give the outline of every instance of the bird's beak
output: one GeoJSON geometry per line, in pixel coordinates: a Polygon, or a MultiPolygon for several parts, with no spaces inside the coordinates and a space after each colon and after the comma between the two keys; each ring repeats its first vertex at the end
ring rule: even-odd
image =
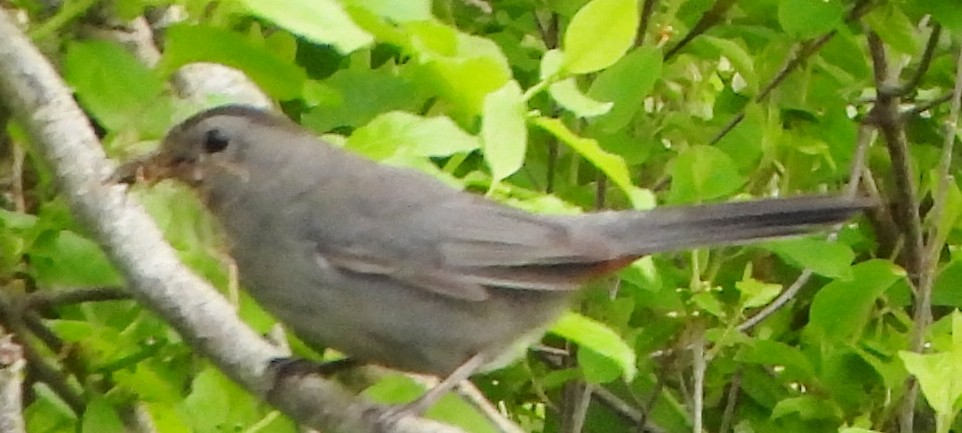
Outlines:
{"type": "Polygon", "coordinates": [[[178,178],[187,181],[196,176],[186,171],[195,171],[190,168],[193,164],[185,164],[166,152],[156,152],[129,161],[119,166],[109,180],[118,183],[132,184],[137,183],[146,183],[152,185],[162,180],[170,178],[178,178]]]}

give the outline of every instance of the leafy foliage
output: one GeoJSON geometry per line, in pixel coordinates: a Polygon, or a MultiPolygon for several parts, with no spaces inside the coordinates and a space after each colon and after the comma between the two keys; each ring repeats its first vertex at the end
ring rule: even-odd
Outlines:
{"type": "MultiPolygon", "coordinates": [[[[243,71],[295,120],[335,143],[379,161],[425,170],[451,184],[530,210],[552,213],[690,203],[841,190],[855,168],[862,191],[892,205],[841,229],[835,242],[820,236],[756,245],[648,256],[587,292],[544,342],[558,347],[577,342],[577,357],[532,354],[518,364],[474,378],[486,395],[529,431],[558,431],[572,416],[569,388],[584,381],[607,391],[594,397],[585,417],[586,431],[635,431],[639,412],[656,431],[783,432],[895,430],[913,374],[928,405],[917,406],[919,431],[930,421],[941,432],[960,431],[958,378],[962,263],[958,258],[960,198],[956,163],[944,165],[943,146],[961,136],[949,107],[962,31],[956,0],[913,2],[845,0],[664,1],[606,0],[404,0],[243,0],[235,2],[180,1],[187,18],[179,23],[155,22],[163,49],[159,63],[149,66],[116,42],[89,38],[82,29],[169,8],[164,0],[120,0],[96,9],[91,2],[66,2],[56,11],[40,0],[16,0],[12,4],[29,15],[28,32],[47,50],[102,135],[108,154],[122,158],[152,147],[170,125],[203,107],[176,98],[168,81],[180,66],[199,61],[222,63],[243,71]],[[918,225],[934,261],[913,261],[912,225],[918,225]],[[889,157],[894,146],[886,127],[907,138],[908,165],[889,157]],[[903,115],[886,120],[877,108],[893,95],[903,115]],[[765,308],[798,281],[802,288],[770,315],[765,308]],[[921,299],[930,285],[935,324],[913,313],[929,307],[921,299]],[[871,131],[882,131],[860,164],[860,142],[872,141],[871,131]],[[907,208],[922,209],[922,224],[911,222],[907,208]],[[880,58],[893,76],[878,80],[880,58]],[[924,354],[914,341],[931,342],[924,354]],[[747,321],[765,310],[761,323],[747,321]]],[[[201,359],[164,324],[131,300],[54,305],[32,311],[54,340],[21,335],[48,362],[61,365],[66,386],[82,397],[78,405],[41,378],[33,381],[25,417],[33,433],[122,431],[124,410],[141,401],[159,432],[295,432],[297,426],[237,387],[201,359]]],[[[0,214],[0,275],[4,279],[3,301],[122,283],[99,249],[72,220],[16,124],[6,133],[26,153],[27,169],[3,175],[23,180],[24,189],[7,188],[0,214]]],[[[134,190],[187,263],[236,300],[241,316],[259,331],[269,331],[274,321],[243,294],[234,293],[217,230],[196,200],[181,187],[167,183],[134,190]]],[[[452,396],[429,413],[474,432],[492,429],[472,408],[452,396]]],[[[391,402],[410,400],[417,387],[393,375],[366,391],[369,396],[391,402]]],[[[224,95],[212,95],[204,106],[225,102],[224,95]]],[[[4,155],[4,166],[14,166],[15,156],[4,155]]]]}

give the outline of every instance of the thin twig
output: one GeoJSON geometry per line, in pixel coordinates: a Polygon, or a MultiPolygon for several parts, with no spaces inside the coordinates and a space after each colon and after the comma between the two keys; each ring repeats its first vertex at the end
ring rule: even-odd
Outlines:
{"type": "Polygon", "coordinates": [[[922,264],[922,233],[917,194],[914,182],[915,178],[904,130],[904,125],[898,112],[899,98],[893,91],[898,88],[893,83],[895,78],[889,70],[890,66],[881,39],[872,31],[868,35],[869,49],[873,63],[878,97],[876,103],[864,122],[878,128],[887,146],[892,164],[897,196],[893,201],[897,211],[895,215],[897,224],[904,230],[905,242],[905,266],[908,272],[913,286],[917,288],[922,264]]]}
{"type": "MultiPolygon", "coordinates": [[[[938,170],[939,177],[933,200],[933,207],[929,216],[931,223],[928,238],[928,243],[922,253],[918,283],[916,313],[914,319],[915,325],[911,333],[910,350],[919,353],[924,350],[925,335],[931,320],[931,292],[937,272],[939,257],[946,233],[941,233],[939,221],[944,211],[949,186],[952,181],[950,171],[953,151],[960,110],[962,106],[962,48],[957,59],[955,83],[949,115],[943,126],[944,142],[938,170]]],[[[913,432],[914,427],[914,415],[918,392],[918,381],[909,378],[900,415],[900,428],[903,433],[913,432]]]]}
{"type": "Polygon", "coordinates": [[[640,14],[640,23],[636,33],[635,46],[640,46],[644,45],[645,38],[649,27],[654,10],[658,0],[644,0],[640,14]]]}
{"type": "Polygon", "coordinates": [[[28,370],[34,378],[48,385],[53,392],[57,395],[78,415],[83,414],[86,403],[81,392],[71,385],[66,376],[45,360],[38,350],[32,346],[28,337],[29,333],[23,323],[16,309],[0,291],[0,321],[6,329],[14,334],[22,348],[23,355],[27,362],[28,370]]]}
{"type": "Polygon", "coordinates": [[[23,180],[24,170],[24,164],[26,156],[26,152],[20,144],[11,143],[13,156],[12,161],[12,183],[11,193],[13,197],[14,209],[20,213],[25,213],[27,209],[24,191],[24,184],[23,180]]]}
{"type": "Polygon", "coordinates": [[[657,402],[659,397],[666,386],[667,377],[669,376],[669,371],[674,367],[676,350],[669,350],[659,361],[659,368],[656,375],[656,382],[648,396],[642,403],[640,408],[642,417],[637,424],[639,433],[649,423],[648,416],[657,402]]]}
{"type": "Polygon", "coordinates": [[[693,333],[692,352],[693,359],[692,368],[693,372],[692,387],[692,398],[693,402],[692,413],[693,425],[692,429],[693,433],[703,433],[704,387],[704,382],[707,363],[705,348],[704,330],[699,321],[693,333]]]}
{"type": "Polygon", "coordinates": [[[930,109],[936,106],[952,100],[952,92],[948,92],[931,100],[919,103],[901,113],[903,120],[916,117],[921,113],[930,109]]]}
{"type": "Polygon", "coordinates": [[[721,22],[727,12],[735,2],[735,0],[717,0],[710,9],[703,13],[699,20],[685,36],[679,42],[666,52],[664,58],[666,61],[676,55],[683,48],[697,37],[702,34],[715,25],[721,22]]]}
{"type": "Polygon", "coordinates": [[[457,393],[471,404],[485,416],[490,421],[497,426],[500,433],[524,433],[523,429],[505,417],[487,398],[474,384],[469,381],[465,381],[456,388],[457,393]]]}
{"type": "Polygon", "coordinates": [[[910,80],[899,87],[896,92],[901,96],[904,96],[915,91],[930,66],[941,35],[941,27],[937,22],[933,24],[924,52],[917,68],[910,80]]]}
{"type": "MultiPolygon", "coordinates": [[[[756,103],[764,101],[770,94],[777,87],[787,78],[789,74],[797,69],[823,46],[834,37],[837,31],[833,30],[817,38],[801,42],[796,48],[792,50],[794,54],[789,57],[778,71],[761,89],[754,99],[756,103]]],[[[717,134],[711,139],[710,144],[714,145],[738,125],[746,117],[744,108],[727,122],[717,134]]],[[[846,18],[845,23],[852,22],[860,18],[875,5],[868,0],[860,0],[853,7],[846,18]]]]}
{"type": "Polygon", "coordinates": [[[53,291],[49,290],[36,291],[26,296],[24,300],[24,307],[33,309],[51,307],[67,304],[72,304],[88,302],[95,302],[119,300],[127,300],[131,299],[130,293],[124,289],[111,287],[100,287],[96,288],[85,288],[53,291]]]}
{"type": "Polygon", "coordinates": [[[98,381],[89,381],[89,372],[85,363],[78,355],[77,351],[70,350],[63,340],[45,325],[35,311],[28,310],[23,307],[22,302],[18,302],[16,306],[19,319],[27,331],[40,340],[49,351],[57,355],[66,375],[73,375],[79,382],[93,387],[98,393],[110,389],[114,386],[107,378],[102,377],[98,378],[101,386],[97,386],[98,381]]]}
{"type": "Polygon", "coordinates": [[[805,268],[802,272],[790,286],[771,302],[755,314],[736,326],[736,330],[744,332],[753,327],[779,310],[786,304],[793,299],[809,280],[813,274],[812,270],[805,268]]]}
{"type": "Polygon", "coordinates": [[[727,395],[725,408],[722,417],[719,428],[718,433],[727,433],[731,428],[732,420],[734,419],[735,409],[737,405],[739,392],[741,391],[740,384],[742,377],[742,371],[738,370],[733,376],[730,381],[727,395]]]}
{"type": "MultiPolygon", "coordinates": [[[[938,169],[939,178],[934,193],[933,206],[927,217],[931,223],[929,233],[927,237],[929,244],[925,247],[926,252],[923,257],[923,271],[920,277],[920,285],[919,290],[921,297],[920,302],[926,311],[930,310],[931,296],[931,288],[934,281],[940,254],[947,233],[943,233],[938,222],[944,211],[952,176],[950,172],[960,110],[962,106],[962,49],[960,49],[957,65],[957,73],[950,112],[943,126],[944,141],[938,169]]],[[[913,337],[913,350],[922,350],[925,329],[918,329],[913,337]]]]}
{"type": "MultiPolygon", "coordinates": [[[[897,257],[897,251],[901,242],[899,240],[899,230],[892,216],[890,206],[886,204],[869,209],[866,213],[876,231],[876,236],[880,244],[880,248],[885,248],[879,252],[887,251],[891,257],[897,257]]],[[[863,170],[861,181],[862,191],[872,200],[877,203],[886,203],[875,180],[874,175],[870,168],[866,166],[863,170]]]]}
{"type": "Polygon", "coordinates": [[[553,138],[548,140],[547,147],[548,153],[547,157],[546,182],[545,192],[549,194],[554,193],[554,188],[556,176],[556,167],[558,159],[558,143],[556,139],[553,138]]]}
{"type": "MultiPolygon", "coordinates": [[[[743,332],[753,327],[782,308],[786,304],[793,299],[809,280],[813,274],[812,269],[804,269],[792,284],[776,298],[752,316],[736,326],[737,330],[743,332]]],[[[866,162],[866,154],[872,140],[871,130],[866,126],[861,126],[858,133],[856,148],[844,194],[848,197],[855,197],[866,162]]],[[[841,226],[841,224],[832,230],[827,237],[829,241],[834,241],[841,226]]]]}
{"type": "MultiPolygon", "coordinates": [[[[636,408],[604,387],[594,387],[592,391],[598,402],[606,406],[623,419],[636,425],[639,432],[656,433],[663,433],[664,429],[647,419],[647,414],[656,401],[664,384],[663,374],[656,375],[657,381],[650,396],[645,401],[642,408],[636,408]]],[[[557,355],[568,356],[567,352],[559,353],[554,347],[549,350],[539,350],[535,352],[539,359],[554,368],[562,368],[563,364],[558,358],[550,355],[557,355]]],[[[671,357],[664,357],[661,364],[665,370],[672,360],[671,357]]]]}
{"type": "Polygon", "coordinates": [[[130,433],[158,433],[157,428],[145,404],[141,402],[134,402],[122,405],[119,409],[119,413],[121,420],[127,428],[126,431],[130,433]]]}
{"type": "Polygon", "coordinates": [[[714,145],[716,144],[729,133],[739,124],[745,119],[746,113],[744,109],[743,109],[727,122],[722,127],[716,135],[709,141],[709,145],[714,145]]]}
{"type": "MultiPolygon", "coordinates": [[[[877,97],[876,103],[864,121],[878,128],[888,148],[896,189],[894,193],[895,219],[897,226],[903,230],[904,258],[904,265],[908,272],[910,284],[914,287],[917,298],[913,319],[914,327],[911,344],[913,348],[922,341],[918,337],[931,321],[929,293],[922,293],[920,282],[924,257],[921,222],[918,199],[914,183],[914,175],[905,135],[903,118],[899,112],[899,87],[894,83],[898,75],[897,71],[890,71],[890,67],[898,67],[889,63],[884,45],[880,37],[875,32],[868,32],[867,39],[873,66],[877,97]]],[[[900,432],[909,433],[914,431],[914,416],[918,390],[917,383],[912,377],[906,380],[906,389],[899,412],[900,432]]]]}
{"type": "Polygon", "coordinates": [[[576,400],[572,411],[571,422],[571,432],[575,433],[579,433],[583,431],[589,407],[592,399],[594,388],[596,388],[594,385],[586,383],[579,387],[580,394],[576,400]]]}
{"type": "Polygon", "coordinates": [[[605,207],[606,196],[605,193],[607,189],[608,184],[608,180],[606,175],[598,170],[596,181],[595,196],[594,210],[603,210],[605,207]]]}
{"type": "Polygon", "coordinates": [[[63,353],[65,345],[62,339],[47,327],[43,323],[41,319],[34,311],[23,310],[18,313],[20,313],[20,318],[28,331],[41,341],[48,350],[54,353],[61,354],[63,353]]]}

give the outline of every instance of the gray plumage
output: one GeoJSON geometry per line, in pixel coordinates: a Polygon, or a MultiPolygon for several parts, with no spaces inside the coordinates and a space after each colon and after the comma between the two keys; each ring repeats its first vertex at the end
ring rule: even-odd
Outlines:
{"type": "Polygon", "coordinates": [[[153,163],[156,176],[178,178],[194,186],[224,229],[248,293],[311,346],[334,348],[362,360],[408,371],[445,375],[477,353],[492,363],[525,335],[540,331],[564,309],[572,292],[589,279],[617,269],[645,254],[708,245],[729,244],[802,233],[842,221],[866,206],[865,202],[832,197],[808,197],[656,209],[648,212],[619,211],[567,216],[544,216],[518,210],[451,188],[420,172],[381,165],[326,144],[283,117],[240,106],[226,106],[200,113],[171,130],[153,163]]]}

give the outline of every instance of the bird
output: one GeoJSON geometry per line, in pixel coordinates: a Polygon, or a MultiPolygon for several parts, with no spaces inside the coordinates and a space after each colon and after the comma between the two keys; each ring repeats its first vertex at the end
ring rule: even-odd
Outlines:
{"type": "Polygon", "coordinates": [[[202,111],[171,128],[156,152],[119,170],[125,180],[134,172],[153,182],[172,178],[193,188],[220,226],[244,287],[254,299],[309,346],[321,350],[331,347],[360,362],[445,378],[417,403],[423,410],[441,394],[478,371],[501,367],[518,355],[517,346],[537,339],[566,308],[585,282],[616,271],[649,254],[707,246],[733,244],[803,234],[845,221],[871,204],[865,199],[820,195],[709,204],[658,207],[650,210],[616,210],[570,215],[542,215],[510,207],[483,196],[455,189],[418,170],[385,165],[327,143],[281,114],[249,106],[229,104],[202,111]]]}

